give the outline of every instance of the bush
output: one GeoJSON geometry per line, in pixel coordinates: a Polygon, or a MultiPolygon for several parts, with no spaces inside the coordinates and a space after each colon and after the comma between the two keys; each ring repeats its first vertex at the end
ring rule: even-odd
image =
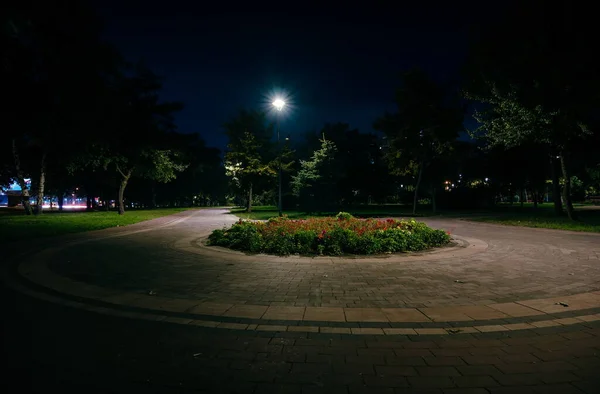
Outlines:
{"type": "Polygon", "coordinates": [[[345,212],[339,212],[336,216],[337,219],[340,220],[349,220],[355,217],[349,213],[345,212]]]}
{"type": "Polygon", "coordinates": [[[209,238],[209,244],[255,253],[265,253],[281,255],[297,254],[308,255],[374,254],[418,251],[447,244],[451,238],[445,231],[432,229],[422,222],[389,219],[385,220],[375,219],[358,219],[349,214],[341,212],[335,217],[319,218],[304,220],[291,220],[286,217],[277,217],[265,222],[250,222],[240,220],[229,229],[213,231],[209,238]]]}

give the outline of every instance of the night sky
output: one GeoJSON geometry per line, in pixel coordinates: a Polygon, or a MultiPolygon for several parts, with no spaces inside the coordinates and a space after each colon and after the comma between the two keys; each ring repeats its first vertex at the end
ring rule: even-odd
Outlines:
{"type": "Polygon", "coordinates": [[[373,120],[387,110],[394,110],[393,97],[401,71],[417,66],[426,70],[437,80],[458,85],[459,71],[467,51],[469,33],[473,25],[482,20],[474,4],[452,2],[444,7],[425,2],[411,7],[326,8],[322,7],[298,8],[293,4],[278,3],[284,8],[264,7],[264,11],[239,9],[233,1],[226,10],[217,11],[198,5],[204,2],[178,1],[129,1],[103,0],[95,5],[105,24],[105,38],[116,45],[128,60],[142,59],[154,71],[165,78],[163,99],[185,102],[185,109],[176,117],[180,132],[199,132],[210,145],[224,149],[226,142],[221,125],[240,108],[270,109],[271,97],[276,91],[286,95],[291,105],[281,121],[282,132],[295,137],[308,130],[318,130],[327,122],[344,121],[363,132],[371,132],[373,120]]]}

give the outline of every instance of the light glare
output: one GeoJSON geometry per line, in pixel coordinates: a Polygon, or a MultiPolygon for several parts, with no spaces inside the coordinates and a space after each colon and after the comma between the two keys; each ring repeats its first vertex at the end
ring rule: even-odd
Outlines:
{"type": "Polygon", "coordinates": [[[281,111],[284,106],[285,106],[285,102],[280,98],[278,98],[274,100],[272,104],[278,111],[281,111]]]}

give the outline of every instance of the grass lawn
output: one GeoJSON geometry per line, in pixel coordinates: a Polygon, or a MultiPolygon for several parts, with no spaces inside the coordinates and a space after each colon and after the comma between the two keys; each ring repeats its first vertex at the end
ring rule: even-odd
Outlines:
{"type": "Polygon", "coordinates": [[[553,229],[590,232],[600,232],[600,209],[585,209],[574,207],[578,217],[579,221],[571,221],[565,216],[555,216],[551,206],[547,204],[549,208],[540,209],[536,212],[532,209],[525,208],[522,212],[515,208],[509,209],[501,208],[489,214],[480,216],[470,217],[469,220],[516,226],[553,229]]]}
{"type": "MultiPolygon", "coordinates": [[[[507,204],[499,204],[492,210],[478,210],[444,211],[438,212],[435,216],[439,217],[466,218],[470,220],[516,226],[568,230],[573,231],[600,232],[600,208],[596,209],[584,204],[574,204],[576,211],[579,216],[579,221],[571,221],[565,216],[558,217],[554,215],[552,203],[539,204],[535,210],[532,203],[525,203],[522,209],[519,203],[513,205],[507,204]]],[[[373,205],[360,207],[349,210],[354,216],[361,217],[412,217],[412,209],[411,205],[373,205]]],[[[246,213],[244,208],[235,208],[230,211],[240,218],[249,219],[265,220],[278,215],[277,207],[273,206],[255,206],[252,213],[246,213]]],[[[303,219],[312,217],[331,216],[337,214],[337,212],[310,214],[297,211],[283,211],[291,219],[303,219]]],[[[421,217],[433,216],[428,207],[421,207],[418,211],[416,216],[421,217]]]]}
{"type": "MultiPolygon", "coordinates": [[[[418,211],[417,215],[412,215],[412,206],[406,205],[372,205],[368,206],[359,206],[347,211],[357,217],[382,217],[401,216],[405,217],[418,216],[425,216],[429,215],[424,211],[421,215],[418,211]]],[[[230,212],[243,219],[266,220],[272,217],[278,217],[278,212],[277,207],[273,206],[254,206],[251,213],[245,212],[245,208],[232,208],[230,212]]],[[[303,219],[315,217],[334,216],[339,212],[308,213],[292,210],[285,210],[283,213],[292,219],[303,219]]]]}
{"type": "Polygon", "coordinates": [[[23,212],[3,210],[0,216],[0,244],[27,238],[33,238],[96,230],[119,226],[123,226],[172,214],[186,210],[185,208],[172,208],[168,209],[140,210],[127,211],[124,216],[118,215],[116,211],[104,212],[48,212],[38,217],[24,215],[23,212]]]}

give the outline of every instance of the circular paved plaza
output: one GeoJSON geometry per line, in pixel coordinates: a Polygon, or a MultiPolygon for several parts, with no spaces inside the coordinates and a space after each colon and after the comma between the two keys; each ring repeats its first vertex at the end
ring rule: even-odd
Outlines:
{"type": "Polygon", "coordinates": [[[232,224],[238,219],[223,209],[194,210],[128,227],[73,236],[15,261],[5,279],[11,288],[36,300],[77,313],[87,313],[94,319],[119,319],[135,325],[148,325],[197,334],[189,343],[201,340],[204,351],[189,355],[194,362],[215,369],[208,385],[185,383],[194,389],[215,390],[214,377],[238,376],[239,388],[223,386],[223,392],[310,392],[338,390],[342,392],[420,392],[443,393],[562,392],[596,392],[596,371],[600,369],[600,235],[509,227],[446,219],[425,219],[428,225],[449,231],[454,239],[452,246],[422,253],[368,257],[282,257],[247,254],[206,246],[205,241],[211,230],[232,224]]]}

